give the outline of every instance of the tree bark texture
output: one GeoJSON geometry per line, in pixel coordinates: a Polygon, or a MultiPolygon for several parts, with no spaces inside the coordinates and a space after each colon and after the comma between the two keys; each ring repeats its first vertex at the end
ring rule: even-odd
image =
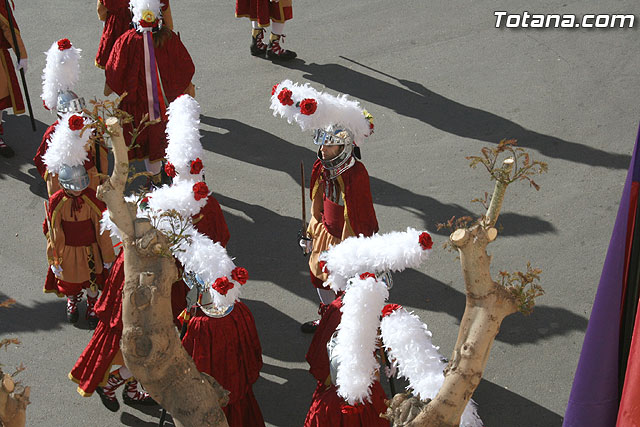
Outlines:
{"type": "Polygon", "coordinates": [[[15,393],[15,383],[11,375],[4,373],[0,369],[0,376],[1,380],[0,389],[0,426],[7,427],[24,427],[26,422],[26,408],[29,403],[30,391],[30,387],[26,387],[19,393],[15,393]]]}
{"type": "Polygon", "coordinates": [[[116,119],[110,117],[107,121],[107,126],[112,136],[115,164],[113,175],[98,190],[98,197],[106,202],[111,219],[120,229],[123,239],[125,282],[123,289],[122,308],[123,330],[121,344],[122,353],[126,365],[154,399],[172,415],[178,426],[209,426],[224,427],[228,425],[221,407],[228,402],[228,393],[211,377],[198,371],[193,361],[183,348],[172,320],[170,300],[172,284],[177,280],[177,270],[165,236],[153,227],[148,219],[136,218],[136,204],[126,202],[123,197],[129,169],[127,152],[120,125],[116,119]]]}

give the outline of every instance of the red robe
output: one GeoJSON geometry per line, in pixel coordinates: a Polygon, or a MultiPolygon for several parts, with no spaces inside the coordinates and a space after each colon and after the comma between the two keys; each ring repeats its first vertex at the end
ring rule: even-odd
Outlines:
{"type": "Polygon", "coordinates": [[[53,134],[58,123],[57,119],[52,125],[48,127],[43,136],[42,141],[33,159],[34,164],[42,177],[45,181],[47,172],[46,166],[42,158],[46,152],[49,143],[53,134]]]}
{"type": "MultiPolygon", "coordinates": [[[[129,7],[129,0],[100,0],[101,4],[107,9],[107,13],[95,60],[95,65],[100,68],[105,68],[114,44],[119,37],[131,28],[132,16],[129,7]]],[[[162,10],[165,11],[169,5],[169,0],[162,0],[162,10]]]]}
{"type": "MultiPolygon", "coordinates": [[[[140,160],[148,157],[151,162],[164,158],[167,143],[165,132],[167,118],[164,109],[167,105],[162,105],[165,99],[167,104],[173,101],[188,88],[195,72],[195,67],[187,50],[176,33],[171,32],[172,36],[164,42],[162,46],[154,49],[162,92],[160,98],[161,119],[160,123],[149,126],[139,134],[135,142],[136,148],[129,150],[129,160],[140,160]]],[[[127,95],[122,101],[119,107],[134,116],[134,123],[124,124],[123,129],[126,142],[130,146],[132,129],[139,124],[145,114],[149,114],[144,58],[144,45],[143,34],[139,33],[134,29],[130,29],[117,39],[106,65],[106,84],[116,93],[120,95],[127,91],[127,95]]]]}
{"type": "Polygon", "coordinates": [[[278,2],[273,2],[269,0],[236,0],[236,17],[248,17],[253,21],[258,21],[258,25],[262,27],[268,27],[271,21],[282,23],[288,20],[292,19],[292,0],[281,0],[278,2]]]}
{"type": "Polygon", "coordinates": [[[318,382],[313,396],[311,405],[304,423],[304,427],[360,427],[381,426],[388,427],[389,423],[378,416],[386,411],[386,406],[384,402],[386,396],[379,381],[375,381],[372,387],[371,402],[356,406],[355,409],[349,405],[339,396],[335,385],[331,384],[330,377],[329,359],[326,347],[327,343],[339,325],[341,318],[342,297],[339,297],[330,304],[322,317],[305,358],[310,366],[310,372],[318,382]]]}
{"type": "MultiPolygon", "coordinates": [[[[123,251],[121,251],[111,269],[95,309],[99,322],[90,341],[69,374],[69,378],[78,384],[77,392],[86,397],[92,395],[96,387],[106,384],[113,360],[120,348],[120,340],[122,332],[122,290],[124,283],[124,262],[123,251]]],[[[194,219],[196,229],[214,240],[226,243],[229,239],[229,232],[219,204],[213,196],[209,196],[208,202],[198,215],[194,219]],[[203,215],[201,220],[197,221],[200,215],[203,215]]],[[[187,288],[183,281],[179,280],[172,286],[172,308],[175,313],[176,307],[184,310],[186,293],[181,290],[187,288]],[[174,292],[180,288],[180,292],[174,292]]]]}
{"type": "Polygon", "coordinates": [[[199,308],[189,322],[187,330],[182,342],[186,350],[192,357],[199,371],[207,373],[216,379],[226,390],[230,391],[230,401],[223,409],[230,427],[264,426],[264,421],[258,404],[252,390],[252,385],[257,381],[262,366],[261,347],[253,316],[247,306],[243,302],[237,301],[231,313],[221,318],[208,317],[199,308]]]}
{"type": "MultiPolygon", "coordinates": [[[[24,102],[15,69],[9,50],[13,48],[13,42],[9,24],[9,14],[6,8],[6,2],[1,0],[0,5],[0,104],[0,111],[8,108],[12,108],[14,114],[21,114],[25,112],[24,102]]],[[[11,22],[15,31],[16,37],[20,51],[21,58],[26,58],[27,54],[21,38],[20,31],[14,17],[13,9],[11,12],[11,22]]]]}

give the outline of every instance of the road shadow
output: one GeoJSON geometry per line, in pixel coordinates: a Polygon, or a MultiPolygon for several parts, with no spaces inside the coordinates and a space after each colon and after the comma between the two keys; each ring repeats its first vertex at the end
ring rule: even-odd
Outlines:
{"type": "Polygon", "coordinates": [[[371,103],[386,107],[404,116],[416,119],[445,132],[458,136],[495,144],[505,138],[514,138],[518,140],[518,145],[535,150],[550,158],[555,158],[588,165],[616,169],[628,169],[631,157],[626,154],[612,153],[575,142],[568,141],[527,129],[512,121],[492,113],[457,102],[430,90],[421,83],[398,78],[358,63],[345,57],[341,58],[369,70],[396,81],[398,85],[389,83],[339,64],[325,64],[307,63],[299,58],[280,65],[301,71],[305,79],[321,84],[338,92],[348,94],[362,101],[366,107],[371,103]]]}
{"type": "MultiPolygon", "coordinates": [[[[10,334],[22,332],[47,331],[61,329],[61,325],[66,323],[66,303],[64,299],[59,299],[54,296],[52,300],[44,302],[38,302],[31,306],[27,306],[19,302],[8,308],[0,308],[0,334],[10,334]]],[[[10,298],[10,297],[0,292],[0,302],[10,298]]]]}
{"type": "MultiPolygon", "coordinates": [[[[308,188],[311,166],[317,157],[315,150],[293,144],[270,133],[235,120],[200,116],[201,123],[227,130],[225,134],[203,130],[202,144],[205,149],[236,160],[272,170],[281,171],[289,175],[294,182],[299,182],[301,159],[306,163],[307,180],[305,184],[308,188]],[[247,142],[260,141],[248,149],[247,142]]],[[[416,193],[370,175],[370,183],[374,204],[389,206],[407,211],[419,218],[425,228],[437,234],[448,235],[448,230],[436,231],[436,224],[447,220],[453,216],[476,216],[473,212],[459,205],[443,203],[434,198],[416,193]]],[[[555,232],[554,226],[549,222],[539,218],[512,213],[505,213],[501,220],[506,231],[502,234],[512,236],[555,232]],[[526,227],[519,226],[526,223],[526,227]]],[[[290,191],[299,191],[299,187],[292,183],[290,191]]]]}
{"type": "MultiPolygon", "coordinates": [[[[30,120],[27,115],[15,116],[10,115],[5,117],[4,128],[4,140],[15,152],[15,156],[8,158],[0,157],[0,186],[11,177],[28,185],[31,192],[36,195],[43,198],[47,197],[46,184],[33,165],[33,158],[40,144],[43,135],[49,125],[36,120],[36,132],[32,131],[30,120]],[[23,171],[25,165],[30,165],[27,172],[23,171]]],[[[52,117],[52,124],[56,118],[52,117]]]]}
{"type": "Polygon", "coordinates": [[[478,404],[478,412],[482,420],[485,427],[501,427],[505,426],[514,427],[559,427],[562,425],[563,417],[530,400],[487,380],[483,379],[474,393],[473,398],[478,404]]]}
{"type": "MultiPolygon", "coordinates": [[[[401,273],[393,273],[394,285],[390,292],[389,302],[395,303],[429,311],[447,314],[456,319],[456,324],[461,319],[465,308],[466,298],[464,294],[450,286],[416,270],[409,269],[401,273]]],[[[555,307],[544,305],[537,305],[531,315],[527,316],[517,313],[511,315],[504,319],[496,340],[514,345],[533,343],[556,336],[567,335],[575,331],[585,332],[588,319],[561,307],[555,307]]],[[[438,341],[438,330],[431,330],[434,334],[434,343],[438,341]]],[[[422,321],[430,326],[428,315],[422,321]]],[[[460,283],[464,280],[460,277],[460,283]]]]}

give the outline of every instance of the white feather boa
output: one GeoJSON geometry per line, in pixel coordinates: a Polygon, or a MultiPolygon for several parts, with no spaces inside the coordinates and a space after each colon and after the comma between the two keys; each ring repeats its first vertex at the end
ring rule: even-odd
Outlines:
{"type": "MultiPolygon", "coordinates": [[[[409,381],[409,388],[422,400],[434,398],[440,389],[444,381],[443,371],[446,365],[442,358],[438,347],[434,346],[431,339],[432,334],[424,323],[415,315],[402,308],[396,310],[382,319],[380,327],[385,348],[390,359],[398,369],[399,374],[409,381]]],[[[483,425],[477,413],[477,407],[474,401],[470,400],[463,413],[460,425],[464,427],[482,427],[483,425]]]]}
{"type": "Polygon", "coordinates": [[[377,347],[377,338],[380,313],[388,296],[387,286],[371,277],[363,279],[357,278],[352,279],[343,298],[343,304],[341,308],[342,316],[338,331],[336,344],[334,351],[339,363],[336,380],[339,395],[351,405],[370,401],[371,392],[370,388],[375,378],[376,370],[379,365],[374,353],[377,347]]]}
{"type": "Polygon", "coordinates": [[[86,147],[91,135],[91,130],[87,129],[81,134],[82,130],[72,131],[69,127],[69,118],[74,115],[81,116],[86,126],[91,120],[83,114],[69,113],[65,113],[61,117],[51,137],[47,150],[43,156],[43,160],[49,172],[57,175],[63,164],[70,166],[82,165],[88,158],[88,153],[86,147]]]}
{"type": "Polygon", "coordinates": [[[175,168],[177,175],[176,179],[179,180],[184,178],[201,180],[204,173],[204,169],[198,174],[191,174],[190,171],[192,161],[203,157],[204,152],[200,140],[201,136],[199,132],[200,118],[200,107],[197,101],[189,95],[181,95],[170,104],[168,110],[169,119],[166,127],[166,131],[168,143],[166,150],[166,158],[175,168]]]}
{"type": "Polygon", "coordinates": [[[73,46],[69,49],[61,50],[58,47],[58,43],[56,40],[51,46],[46,53],[46,65],[43,70],[42,79],[42,92],[41,97],[46,107],[51,110],[55,109],[57,105],[57,96],[60,91],[73,90],[79,79],[80,69],[79,61],[81,57],[81,50],[73,46]]]}
{"type": "Polygon", "coordinates": [[[375,234],[370,237],[361,236],[348,238],[319,256],[319,260],[326,262],[326,269],[330,272],[327,280],[332,290],[337,292],[345,289],[348,279],[365,272],[378,273],[386,271],[402,271],[407,268],[416,268],[427,259],[431,249],[424,250],[418,241],[423,232],[408,227],[406,232],[392,232],[385,234],[375,234]]]}
{"type": "Polygon", "coordinates": [[[314,129],[325,129],[332,125],[341,125],[353,132],[355,144],[360,145],[364,142],[364,138],[371,133],[369,120],[365,117],[363,110],[358,101],[350,99],[345,95],[336,96],[316,90],[307,83],[302,86],[287,79],[276,85],[271,98],[271,106],[274,116],[279,115],[287,119],[290,124],[297,123],[303,131],[314,129]],[[317,109],[313,114],[305,115],[300,112],[299,103],[305,99],[314,99],[317,103],[317,109]],[[284,89],[292,91],[292,105],[283,105],[278,98],[279,93],[284,89]]]}
{"type": "Polygon", "coordinates": [[[175,182],[172,186],[165,185],[147,194],[149,207],[156,215],[164,211],[175,210],[182,216],[186,218],[193,216],[199,213],[202,208],[206,205],[208,198],[203,198],[197,201],[194,196],[193,187],[198,181],[194,180],[183,180],[175,182]]]}

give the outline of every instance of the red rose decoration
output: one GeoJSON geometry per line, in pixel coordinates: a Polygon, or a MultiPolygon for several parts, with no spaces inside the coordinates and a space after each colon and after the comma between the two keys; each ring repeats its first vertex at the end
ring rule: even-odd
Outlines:
{"type": "Polygon", "coordinates": [[[277,84],[273,86],[272,89],[271,93],[272,97],[276,92],[278,87],[278,84],[277,84]]]}
{"type": "Polygon", "coordinates": [[[141,201],[141,203],[148,203],[149,201],[149,197],[144,197],[141,201]]]}
{"type": "Polygon", "coordinates": [[[169,162],[167,162],[164,167],[165,173],[166,173],[168,177],[173,178],[176,176],[176,172],[175,168],[173,164],[169,162]]]}
{"type": "Polygon", "coordinates": [[[316,111],[317,107],[317,103],[315,99],[307,98],[302,100],[300,104],[301,114],[306,115],[311,115],[316,111]]]}
{"type": "Polygon", "coordinates": [[[244,268],[240,267],[235,267],[232,271],[231,275],[233,280],[234,280],[240,284],[240,285],[244,285],[247,281],[249,277],[248,271],[244,268]]]}
{"type": "Polygon", "coordinates": [[[63,39],[61,39],[57,42],[58,48],[61,51],[68,49],[69,49],[73,46],[72,45],[69,39],[65,38],[63,39]]]}
{"type": "Polygon", "coordinates": [[[387,304],[382,310],[382,316],[383,318],[389,315],[395,311],[403,308],[401,305],[397,304],[387,304]]]}
{"type": "Polygon", "coordinates": [[[69,122],[69,128],[73,131],[81,130],[84,126],[84,120],[81,116],[75,115],[74,115],[69,118],[68,124],[69,122]]]}
{"type": "Polygon", "coordinates": [[[292,91],[287,89],[288,88],[284,88],[278,95],[278,98],[282,105],[288,106],[293,105],[293,101],[291,98],[292,94],[293,95],[292,91]]]}
{"type": "Polygon", "coordinates": [[[209,191],[208,186],[203,182],[199,182],[195,184],[194,184],[192,188],[193,188],[194,196],[195,200],[198,201],[204,198],[208,197],[209,191]]]}
{"type": "Polygon", "coordinates": [[[229,281],[229,279],[225,276],[217,279],[216,280],[212,286],[212,288],[222,295],[225,296],[229,290],[233,288],[234,286],[233,282],[229,281]]]}
{"type": "Polygon", "coordinates": [[[326,273],[330,272],[326,269],[326,261],[319,261],[318,264],[318,266],[322,272],[326,273]]]}
{"type": "Polygon", "coordinates": [[[199,174],[200,172],[203,168],[203,164],[200,158],[197,158],[197,159],[191,162],[190,173],[193,174],[199,174]]]}
{"type": "Polygon", "coordinates": [[[419,243],[423,250],[428,250],[432,248],[433,244],[432,238],[431,237],[429,233],[425,232],[423,232],[419,237],[419,243]]]}
{"type": "Polygon", "coordinates": [[[364,280],[368,278],[374,278],[375,280],[376,276],[373,273],[367,272],[365,273],[364,273],[359,276],[361,280],[364,280]]]}

